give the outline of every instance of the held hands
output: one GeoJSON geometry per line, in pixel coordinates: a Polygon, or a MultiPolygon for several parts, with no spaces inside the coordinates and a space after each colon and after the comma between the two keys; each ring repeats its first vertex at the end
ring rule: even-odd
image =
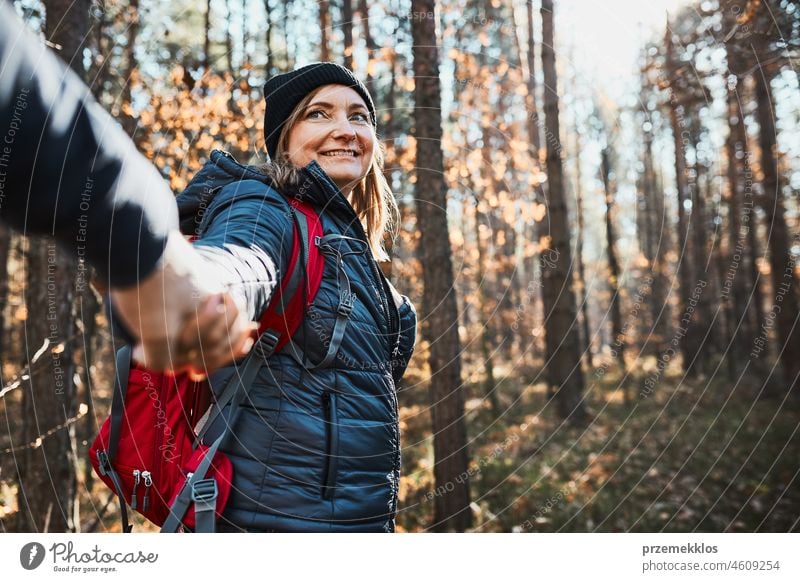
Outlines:
{"type": "Polygon", "coordinates": [[[111,294],[116,312],[128,327],[140,340],[133,353],[133,357],[146,367],[156,370],[188,371],[193,378],[200,379],[212,371],[246,355],[253,344],[253,334],[257,324],[250,322],[232,295],[224,290],[219,283],[210,279],[208,274],[214,271],[205,265],[205,260],[177,231],[170,234],[161,260],[153,273],[133,288],[112,290],[111,294]]]}

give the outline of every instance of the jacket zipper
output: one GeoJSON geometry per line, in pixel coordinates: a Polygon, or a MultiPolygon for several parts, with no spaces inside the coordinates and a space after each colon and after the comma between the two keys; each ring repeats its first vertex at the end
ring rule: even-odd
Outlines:
{"type": "Polygon", "coordinates": [[[338,460],[338,444],[339,436],[336,394],[326,389],[322,396],[325,415],[327,436],[326,467],[322,496],[325,499],[333,499],[335,494],[338,460]]]}

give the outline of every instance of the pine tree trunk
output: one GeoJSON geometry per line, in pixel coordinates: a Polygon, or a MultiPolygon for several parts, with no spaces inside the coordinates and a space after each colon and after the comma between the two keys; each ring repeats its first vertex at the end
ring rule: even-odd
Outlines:
{"type": "Polygon", "coordinates": [[[0,269],[2,269],[3,277],[0,277],[0,376],[2,376],[3,366],[7,360],[6,347],[7,336],[6,331],[5,308],[7,304],[7,299],[9,290],[8,281],[8,261],[11,250],[11,231],[4,225],[0,224],[0,269]]]}
{"type": "Polygon", "coordinates": [[[267,79],[273,76],[274,68],[274,61],[272,49],[272,34],[273,30],[272,15],[272,10],[270,0],[264,0],[266,26],[265,35],[266,60],[265,69],[265,76],[267,79]]]}
{"type": "MultiPolygon", "coordinates": [[[[679,103],[680,98],[675,88],[670,87],[669,116],[673,136],[675,175],[677,192],[678,230],[678,277],[680,282],[679,299],[678,303],[680,316],[678,330],[681,335],[680,344],[684,370],[688,373],[694,369],[691,363],[697,351],[693,327],[687,317],[687,310],[693,290],[693,273],[689,242],[689,222],[685,205],[689,197],[684,146],[682,139],[684,113],[679,103]]],[[[676,65],[671,28],[667,25],[666,40],[668,74],[676,65]]]]}
{"type": "Polygon", "coordinates": [[[319,18],[319,24],[321,33],[320,50],[320,60],[324,62],[330,61],[329,31],[330,25],[330,9],[328,0],[321,0],[318,2],[319,18]]]}
{"type": "Polygon", "coordinates": [[[203,60],[203,67],[205,72],[209,72],[210,62],[210,43],[211,21],[211,0],[206,0],[206,6],[204,30],[203,60]]]}
{"type": "Polygon", "coordinates": [[[248,74],[247,66],[250,58],[250,53],[247,46],[249,41],[248,27],[247,25],[249,20],[247,13],[247,0],[242,0],[242,23],[241,36],[242,58],[241,64],[244,69],[243,74],[248,74]]]}
{"type": "Polygon", "coordinates": [[[57,249],[55,243],[36,237],[29,242],[27,301],[29,310],[26,322],[26,365],[48,343],[40,358],[32,367],[33,372],[22,396],[22,435],[20,444],[38,443],[24,448],[18,453],[19,481],[17,527],[19,532],[52,532],[79,531],[78,515],[74,425],[58,429],[37,443],[38,436],[63,425],[76,415],[76,401],[73,380],[73,364],[72,315],[74,272],[72,261],[57,249]]]}
{"type": "Polygon", "coordinates": [[[125,22],[126,24],[127,42],[125,50],[126,60],[126,65],[124,73],[123,88],[121,99],[122,105],[122,112],[121,121],[128,135],[133,136],[136,130],[138,119],[133,115],[132,102],[132,86],[137,66],[135,51],[139,28],[139,0],[130,0],[126,12],[125,22]]]}
{"type": "Polygon", "coordinates": [[[540,122],[536,100],[535,55],[534,21],[533,0],[527,0],[526,4],[527,12],[527,27],[528,35],[527,58],[528,69],[527,82],[527,95],[526,99],[529,121],[528,126],[530,143],[533,147],[535,153],[535,157],[538,163],[540,158],[539,154],[541,146],[540,129],[540,122]]]}
{"type": "Polygon", "coordinates": [[[727,159],[729,234],[727,265],[723,277],[723,297],[729,297],[729,322],[728,327],[730,336],[729,365],[733,378],[738,375],[753,344],[753,335],[747,315],[750,292],[747,269],[743,267],[748,254],[745,241],[745,230],[749,225],[743,225],[743,203],[747,202],[746,216],[751,217],[753,209],[752,192],[748,201],[744,200],[743,186],[745,182],[744,172],[749,170],[749,164],[743,116],[740,111],[736,91],[731,88],[728,93],[728,117],[729,133],[726,141],[727,159]],[[740,156],[743,161],[744,170],[738,160],[740,156]]]}
{"type": "MultiPolygon", "coordinates": [[[[706,243],[708,236],[704,202],[701,189],[702,167],[696,160],[695,155],[694,178],[690,190],[692,198],[692,209],[690,226],[692,238],[693,263],[695,268],[695,276],[706,285],[696,297],[696,304],[691,323],[694,334],[697,338],[697,349],[694,362],[694,372],[699,375],[706,375],[710,370],[709,356],[714,344],[710,340],[710,332],[712,321],[712,315],[709,300],[712,273],[708,271],[706,267],[709,263],[707,252],[706,243]]],[[[692,134],[694,152],[698,152],[697,139],[699,132],[699,127],[693,127],[692,134]]],[[[697,118],[692,119],[699,124],[697,118]]]]}
{"type": "Polygon", "coordinates": [[[488,304],[486,273],[486,253],[481,238],[481,220],[480,201],[477,196],[474,201],[475,214],[474,219],[474,226],[475,242],[478,254],[477,261],[477,268],[475,278],[478,291],[478,306],[477,310],[481,332],[480,348],[485,372],[484,393],[489,400],[494,414],[499,414],[501,411],[496,389],[497,387],[494,375],[493,359],[492,352],[495,342],[496,334],[493,333],[493,322],[487,318],[487,302],[488,304]]]}
{"type": "MultiPolygon", "coordinates": [[[[458,329],[458,314],[453,285],[452,257],[448,231],[446,190],[442,148],[441,94],[435,20],[422,18],[412,20],[415,91],[414,127],[417,146],[417,181],[415,187],[420,240],[419,246],[423,271],[424,294],[423,298],[424,332],[430,344],[429,362],[431,374],[430,392],[435,461],[434,474],[436,485],[447,490],[435,500],[435,529],[464,532],[471,523],[468,472],[468,461],[458,329]]],[[[412,0],[411,10],[418,14],[432,13],[435,8],[435,0],[412,0]]]]}
{"type": "MultiPolygon", "coordinates": [[[[586,282],[585,267],[583,259],[583,248],[585,227],[584,223],[582,177],[579,145],[575,149],[576,175],[576,209],[578,228],[576,245],[577,281],[579,291],[578,298],[581,308],[582,350],[585,355],[586,363],[589,370],[594,366],[588,309],[588,296],[586,282]]],[[[576,144],[579,143],[576,133],[576,144]]]]}
{"type": "Polygon", "coordinates": [[[371,71],[371,65],[373,61],[375,52],[378,48],[371,34],[369,20],[369,9],[367,0],[359,0],[358,3],[359,10],[367,53],[367,63],[365,83],[374,100],[378,97],[375,89],[374,80],[371,71]]]}
{"type": "Polygon", "coordinates": [[[777,149],[772,94],[769,78],[765,70],[759,69],[754,73],[756,88],[757,111],[759,126],[759,140],[763,178],[764,202],[762,206],[771,230],[768,239],[770,254],[773,300],[773,311],[777,311],[777,331],[779,342],[778,349],[783,370],[785,391],[793,391],[797,397],[798,374],[800,376],[800,289],[791,252],[792,241],[787,227],[782,193],[780,187],[775,153],[777,149]]]}
{"type": "MultiPolygon", "coordinates": [[[[26,366],[45,342],[49,344],[24,387],[22,398],[22,444],[37,443],[18,452],[19,482],[17,524],[18,531],[42,531],[59,532],[80,530],[76,472],[76,448],[74,424],[63,425],[77,414],[73,370],[72,310],[74,297],[74,260],[59,251],[54,242],[41,238],[32,238],[30,242],[26,296],[28,311],[26,330],[26,366]],[[55,432],[39,441],[37,437],[51,430],[55,432]]],[[[46,17],[45,34],[49,41],[62,47],[60,55],[81,77],[86,78],[81,55],[88,28],[88,0],[45,0],[46,17]]]]}
{"type": "MultiPolygon", "coordinates": [[[[616,252],[616,237],[613,224],[615,203],[610,180],[611,164],[608,149],[603,149],[601,153],[601,175],[604,187],[606,206],[606,231],[607,257],[609,273],[609,290],[611,295],[610,304],[612,327],[612,352],[620,371],[621,377],[625,379],[626,373],[624,354],[626,343],[622,328],[622,322],[620,306],[619,275],[619,264],[616,252]]],[[[625,403],[630,404],[630,398],[627,388],[624,392],[625,403]]]]}
{"type": "Polygon", "coordinates": [[[352,0],[342,0],[342,28],[344,39],[344,49],[343,58],[345,67],[351,70],[353,69],[353,13],[352,0]]]}
{"type": "Polygon", "coordinates": [[[233,53],[232,26],[232,17],[231,0],[225,0],[226,14],[225,44],[226,52],[227,70],[229,74],[234,75],[233,53]]]}
{"type": "Polygon", "coordinates": [[[580,346],[578,336],[576,307],[572,276],[571,237],[564,191],[560,136],[559,105],[554,44],[553,0],[543,0],[541,8],[543,27],[542,53],[545,93],[544,105],[545,117],[548,186],[547,191],[547,210],[549,217],[544,219],[543,224],[550,224],[550,233],[541,235],[543,296],[546,317],[545,326],[549,382],[551,393],[555,397],[561,417],[577,424],[585,424],[587,417],[583,401],[584,379],[580,363],[580,346]]]}

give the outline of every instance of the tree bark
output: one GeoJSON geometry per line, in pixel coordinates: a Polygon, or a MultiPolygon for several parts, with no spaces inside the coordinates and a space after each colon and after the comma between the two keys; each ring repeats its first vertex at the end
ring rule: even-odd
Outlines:
{"type": "MultiPolygon", "coordinates": [[[[620,271],[616,251],[616,237],[613,224],[615,203],[610,179],[611,169],[610,153],[606,148],[601,151],[601,175],[604,187],[606,207],[606,231],[607,257],[609,273],[609,287],[611,295],[610,306],[611,313],[613,342],[611,347],[613,356],[620,369],[621,377],[626,377],[626,369],[624,357],[626,342],[622,328],[622,320],[620,307],[619,280],[620,271]]],[[[625,403],[630,404],[630,398],[627,388],[624,392],[625,403]]]]}
{"type": "Polygon", "coordinates": [[[353,67],[353,13],[352,0],[342,0],[342,27],[344,39],[344,50],[343,54],[344,66],[352,71],[353,67]]]}
{"type": "Polygon", "coordinates": [[[328,0],[321,0],[318,2],[319,16],[319,22],[321,34],[320,49],[320,60],[324,62],[330,61],[329,31],[330,25],[330,9],[328,0]]]}
{"type": "Polygon", "coordinates": [[[203,66],[205,72],[209,72],[210,60],[210,42],[211,20],[211,0],[206,0],[206,6],[204,30],[203,66]]]}
{"type": "MultiPolygon", "coordinates": [[[[77,496],[76,459],[77,449],[73,424],[66,423],[77,414],[73,370],[72,310],[74,298],[74,260],[59,251],[54,242],[41,238],[30,239],[26,296],[28,312],[26,323],[26,366],[47,341],[50,346],[41,356],[41,361],[31,368],[31,375],[22,395],[22,435],[17,465],[19,482],[17,524],[18,531],[59,532],[80,530],[77,496]],[[52,430],[52,434],[39,440],[40,435],[52,430]]],[[[88,0],[45,0],[46,17],[45,34],[49,41],[61,47],[60,55],[83,79],[86,75],[83,67],[82,50],[88,30],[88,0]]]]}
{"type": "Polygon", "coordinates": [[[793,244],[787,227],[783,199],[780,187],[775,153],[777,149],[771,84],[766,70],[760,69],[754,73],[756,89],[757,111],[759,126],[759,142],[761,153],[761,168],[763,175],[764,202],[763,207],[771,230],[768,239],[770,254],[773,300],[773,312],[777,311],[778,353],[782,365],[786,393],[792,391],[797,395],[798,376],[800,372],[800,286],[797,279],[797,268],[792,259],[791,248],[793,244]]]}
{"type": "Polygon", "coordinates": [[[231,75],[234,75],[233,53],[233,42],[231,28],[232,30],[232,19],[231,0],[225,0],[226,12],[226,18],[225,41],[226,52],[227,70],[231,75]]]}
{"type": "Polygon", "coordinates": [[[534,20],[533,0],[527,0],[526,4],[527,12],[527,27],[528,35],[527,58],[528,69],[527,80],[527,92],[526,101],[528,109],[528,115],[529,121],[528,125],[529,139],[535,153],[535,158],[538,164],[540,160],[541,139],[540,136],[540,122],[536,100],[535,55],[534,20]]]}
{"type": "Polygon", "coordinates": [[[481,326],[481,336],[480,345],[485,373],[484,392],[491,405],[493,414],[497,415],[501,413],[494,372],[492,355],[493,339],[497,337],[493,332],[493,324],[487,317],[487,306],[488,300],[486,274],[486,253],[481,238],[481,214],[479,197],[474,198],[474,225],[475,243],[478,251],[476,277],[476,283],[478,290],[478,306],[477,310],[479,322],[481,326]]]}
{"type": "Polygon", "coordinates": [[[692,122],[692,143],[695,154],[694,175],[690,189],[692,202],[691,222],[690,227],[692,239],[692,255],[695,272],[695,276],[706,283],[706,287],[702,289],[695,299],[696,304],[692,319],[693,333],[696,337],[698,350],[695,356],[693,369],[696,374],[706,375],[710,369],[710,353],[714,348],[710,333],[712,321],[711,307],[709,303],[710,287],[713,273],[709,272],[706,267],[709,263],[706,243],[708,236],[704,202],[701,189],[702,167],[697,160],[698,143],[700,130],[699,119],[695,115],[692,122]]]}
{"type": "Polygon", "coordinates": [[[358,0],[359,11],[360,15],[367,52],[367,63],[365,83],[374,100],[377,98],[373,77],[371,70],[375,52],[378,48],[371,34],[369,20],[369,9],[367,0],[358,0]]]}
{"type": "MultiPolygon", "coordinates": [[[[446,493],[435,498],[435,530],[464,531],[469,527],[471,520],[468,473],[468,460],[462,384],[457,305],[453,285],[452,260],[446,209],[447,203],[442,148],[441,93],[435,19],[413,19],[412,25],[415,90],[414,128],[417,147],[416,157],[420,162],[416,171],[417,181],[415,187],[420,236],[420,248],[424,285],[423,308],[424,331],[430,343],[429,363],[431,372],[430,394],[434,437],[434,476],[437,487],[446,487],[446,493]]],[[[435,0],[412,0],[411,10],[418,14],[432,13],[435,9],[435,0]]]]}
{"type": "MultiPolygon", "coordinates": [[[[680,317],[679,328],[681,334],[680,345],[684,370],[688,373],[694,369],[691,364],[698,348],[694,339],[694,331],[690,320],[686,320],[691,295],[693,288],[693,273],[689,242],[689,222],[685,205],[690,196],[687,181],[685,151],[682,137],[684,112],[681,107],[677,89],[672,85],[669,90],[669,116],[673,137],[675,174],[678,204],[678,273],[680,284],[679,301],[678,301],[680,317]]],[[[672,75],[676,65],[671,29],[668,24],[666,35],[667,65],[667,74],[672,75]]]]}
{"type": "Polygon", "coordinates": [[[264,0],[266,24],[265,37],[266,53],[265,76],[268,79],[273,76],[274,69],[272,47],[272,34],[273,30],[272,17],[272,10],[270,0],[264,0]]]}
{"type": "Polygon", "coordinates": [[[4,225],[0,224],[0,267],[4,276],[0,278],[0,375],[2,375],[3,367],[7,357],[5,352],[7,336],[6,332],[5,307],[7,304],[8,290],[8,261],[11,249],[11,231],[4,225]]]}
{"type": "Polygon", "coordinates": [[[125,23],[126,21],[127,43],[125,48],[126,62],[126,67],[124,72],[123,89],[121,98],[122,108],[122,124],[129,136],[133,136],[135,132],[138,121],[133,113],[132,104],[132,86],[137,66],[137,62],[135,51],[139,28],[139,0],[130,0],[126,12],[125,23]]]}
{"type": "Polygon", "coordinates": [[[582,166],[580,158],[581,148],[580,136],[576,126],[574,133],[575,139],[575,179],[576,211],[578,227],[576,244],[577,284],[578,288],[577,299],[580,304],[581,313],[582,349],[588,369],[592,369],[594,364],[593,359],[589,317],[588,312],[588,299],[585,272],[585,267],[583,259],[583,248],[585,227],[584,222],[582,176],[582,166]]]}
{"type": "Polygon", "coordinates": [[[545,114],[547,181],[547,211],[550,217],[542,222],[551,226],[550,234],[541,236],[543,296],[546,316],[545,331],[550,392],[555,398],[560,416],[575,424],[584,424],[587,419],[584,403],[584,378],[580,363],[580,352],[572,272],[571,239],[563,182],[563,171],[561,155],[559,108],[554,42],[553,0],[542,0],[541,12],[543,26],[542,57],[545,91],[544,108],[545,114]]]}

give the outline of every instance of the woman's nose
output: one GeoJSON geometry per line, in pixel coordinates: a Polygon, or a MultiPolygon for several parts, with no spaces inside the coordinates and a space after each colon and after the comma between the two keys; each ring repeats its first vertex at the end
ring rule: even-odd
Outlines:
{"type": "Polygon", "coordinates": [[[332,132],[333,137],[347,139],[348,141],[356,139],[356,130],[347,117],[337,117],[335,121],[335,125],[332,132]]]}

